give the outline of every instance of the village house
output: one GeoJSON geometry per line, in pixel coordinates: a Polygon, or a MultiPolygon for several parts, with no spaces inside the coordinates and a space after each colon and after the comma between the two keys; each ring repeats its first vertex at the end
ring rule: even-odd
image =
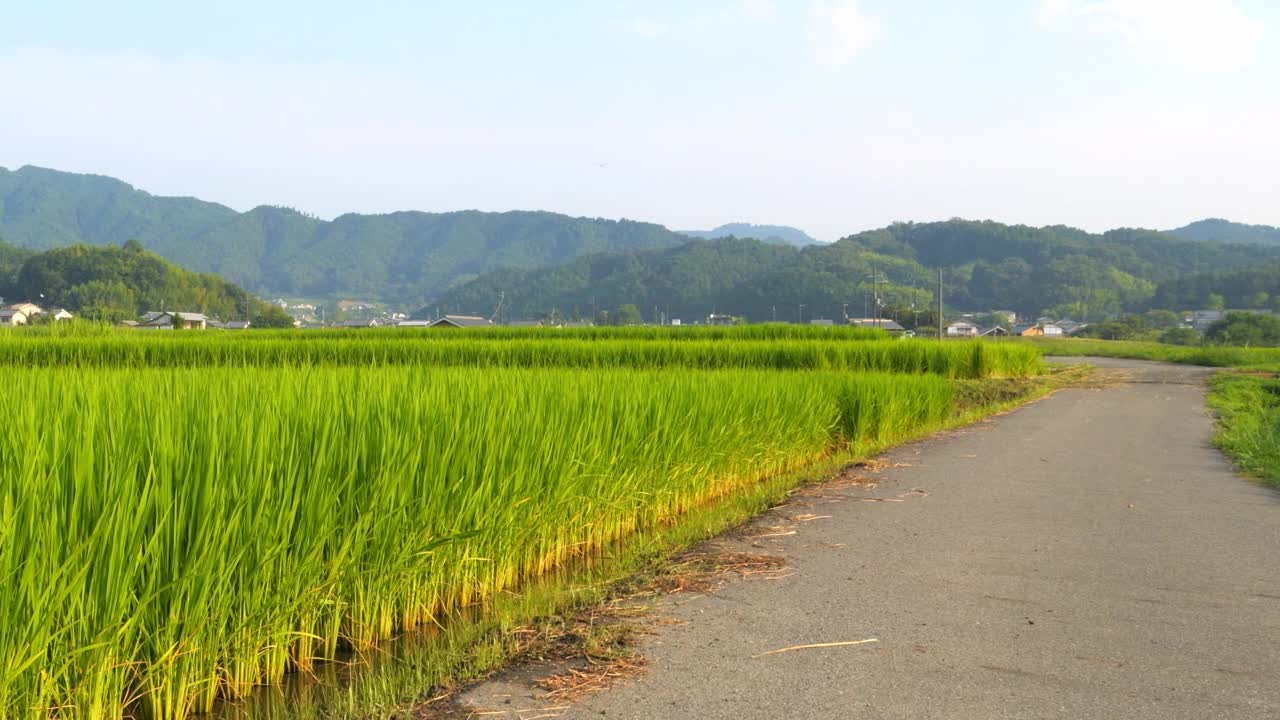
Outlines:
{"type": "Polygon", "coordinates": [[[7,307],[0,310],[0,325],[15,326],[23,325],[27,324],[29,318],[23,311],[13,308],[7,307]]]}
{"type": "Polygon", "coordinates": [[[37,305],[30,303],[16,303],[0,308],[0,325],[16,326],[28,324],[35,316],[43,313],[43,310],[37,305]]]}
{"type": "Polygon", "coordinates": [[[979,336],[981,329],[975,324],[968,321],[961,320],[949,323],[945,328],[945,333],[946,337],[975,337],[979,336]]]}
{"type": "Polygon", "coordinates": [[[1222,311],[1214,310],[1200,310],[1194,311],[1184,317],[1184,326],[1190,327],[1201,333],[1207,331],[1213,324],[1222,320],[1229,314],[1236,313],[1262,314],[1267,315],[1272,314],[1270,310],[1256,309],[1227,309],[1222,311]]]}
{"type": "Polygon", "coordinates": [[[1061,326],[1051,322],[1045,322],[1043,323],[1020,325],[1015,327],[1015,335],[1026,337],[1061,337],[1066,334],[1061,326]]]}
{"type": "Polygon", "coordinates": [[[17,310],[23,312],[28,319],[29,319],[45,311],[39,306],[29,302],[25,302],[23,303],[17,303],[6,306],[10,309],[17,310]]]}
{"type": "Polygon", "coordinates": [[[1068,319],[1061,319],[1051,323],[1061,329],[1064,335],[1073,335],[1088,326],[1087,324],[1068,319]]]}
{"type": "Polygon", "coordinates": [[[430,327],[472,328],[479,327],[491,327],[495,324],[487,318],[477,316],[453,315],[445,315],[432,323],[430,327]]]}
{"type": "Polygon", "coordinates": [[[201,313],[165,311],[154,311],[144,314],[139,322],[132,327],[140,329],[195,329],[204,330],[209,326],[209,318],[201,313]]]}
{"type": "Polygon", "coordinates": [[[344,328],[357,328],[380,327],[383,323],[377,319],[354,319],[352,320],[347,320],[336,323],[333,327],[344,328]]]}
{"type": "Polygon", "coordinates": [[[732,315],[712,313],[707,317],[707,324],[717,326],[730,326],[736,324],[732,315]]]}
{"type": "Polygon", "coordinates": [[[904,333],[907,329],[894,320],[886,318],[848,318],[848,324],[853,327],[881,329],[892,334],[904,333]]]}
{"type": "Polygon", "coordinates": [[[1201,333],[1205,332],[1209,327],[1223,318],[1225,312],[1216,310],[1196,310],[1184,318],[1184,323],[1201,333]]]}

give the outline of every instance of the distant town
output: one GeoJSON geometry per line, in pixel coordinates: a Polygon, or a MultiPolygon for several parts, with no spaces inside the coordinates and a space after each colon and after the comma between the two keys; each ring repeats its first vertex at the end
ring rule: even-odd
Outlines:
{"type": "MultiPolygon", "coordinates": [[[[882,330],[892,336],[907,337],[984,338],[1019,337],[1075,337],[1092,326],[1069,318],[1041,317],[1023,320],[1013,311],[1001,310],[983,314],[963,313],[937,327],[907,327],[893,318],[881,317],[812,318],[802,324],[813,326],[848,326],[882,330]]],[[[599,324],[592,320],[538,319],[497,321],[479,315],[445,314],[425,319],[414,319],[405,313],[378,311],[375,306],[355,301],[339,301],[339,307],[360,317],[325,322],[316,318],[317,306],[312,304],[293,304],[279,298],[274,303],[294,317],[294,327],[303,329],[399,327],[407,328],[560,327],[590,327],[599,324]]],[[[142,331],[187,330],[248,330],[253,326],[250,320],[221,320],[196,311],[169,311],[149,311],[136,319],[120,321],[119,326],[142,331]]],[[[63,308],[44,308],[29,301],[0,306],[0,326],[38,325],[73,320],[76,315],[63,308]]],[[[1179,329],[1201,334],[1233,313],[1273,316],[1270,310],[1243,309],[1239,310],[1198,310],[1182,314],[1179,329]]],[[[661,323],[634,323],[673,326],[729,326],[747,324],[743,318],[723,313],[712,313],[707,316],[689,321],[677,318],[661,323]]]]}

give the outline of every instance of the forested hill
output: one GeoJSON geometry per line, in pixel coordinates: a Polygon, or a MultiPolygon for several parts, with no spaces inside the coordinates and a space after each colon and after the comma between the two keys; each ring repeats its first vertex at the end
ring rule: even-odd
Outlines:
{"type": "Polygon", "coordinates": [[[661,312],[673,317],[696,319],[714,311],[755,319],[840,318],[847,303],[850,316],[866,313],[874,274],[884,302],[903,308],[928,308],[933,301],[939,268],[943,271],[946,303],[949,308],[979,311],[1009,308],[1025,316],[1048,314],[1086,319],[1152,306],[1159,286],[1186,275],[1280,262],[1280,248],[1183,240],[1165,233],[1143,230],[1116,230],[1101,235],[1061,226],[1040,228],[957,220],[937,223],[903,223],[846,237],[835,243],[798,249],[739,239],[699,241],[678,249],[596,255],[556,268],[488,274],[457,288],[428,310],[491,313],[502,295],[505,318],[537,318],[556,312],[566,316],[589,317],[593,311],[634,303],[647,320],[661,312]]]}
{"type": "Polygon", "coordinates": [[[626,303],[642,306],[644,318],[651,318],[655,307],[673,317],[692,317],[718,311],[737,312],[748,303],[754,287],[768,270],[794,263],[802,251],[790,246],[767,243],[752,239],[723,238],[716,240],[693,240],[675,249],[588,255],[558,267],[529,271],[509,269],[487,274],[446,294],[439,302],[424,308],[422,314],[460,311],[493,313],[500,295],[505,293],[503,319],[534,319],[557,313],[565,317],[593,318],[599,310],[611,311],[626,303]]]}
{"type": "Polygon", "coordinates": [[[143,313],[154,310],[200,312],[224,320],[251,320],[255,326],[292,326],[292,320],[284,312],[217,276],[188,271],[146,250],[137,241],[130,241],[124,247],[76,245],[35,253],[19,250],[0,242],[0,294],[7,302],[30,301],[45,307],[63,307],[85,318],[112,322],[136,318],[143,313]]]}
{"type": "Polygon", "coordinates": [[[714,239],[726,237],[748,238],[760,240],[767,243],[792,245],[798,247],[802,247],[819,244],[817,240],[798,228],[775,225],[758,225],[746,223],[729,223],[708,231],[678,231],[683,235],[700,239],[714,239]]]}
{"type": "Polygon", "coordinates": [[[1263,265],[1193,274],[1160,285],[1152,301],[1152,307],[1174,308],[1249,309],[1269,309],[1280,313],[1280,262],[1267,265],[1263,265]]]}
{"type": "Polygon", "coordinates": [[[405,302],[429,299],[454,284],[501,267],[535,268],[561,264],[588,253],[676,247],[688,239],[657,224],[571,217],[547,212],[490,213],[471,211],[442,213],[404,212],[381,215],[348,214],[328,222],[285,208],[263,206],[242,214],[224,206],[189,198],[156,197],[113,178],[26,167],[13,171],[0,169],[0,236],[17,246],[40,250],[80,243],[118,246],[132,238],[172,261],[199,271],[215,273],[265,296],[350,297],[405,302]]]}
{"type": "Polygon", "coordinates": [[[1185,239],[1215,241],[1230,243],[1240,243],[1280,245],[1280,228],[1264,225],[1249,225],[1216,218],[1194,222],[1184,227],[1169,231],[1172,234],[1185,239]]]}

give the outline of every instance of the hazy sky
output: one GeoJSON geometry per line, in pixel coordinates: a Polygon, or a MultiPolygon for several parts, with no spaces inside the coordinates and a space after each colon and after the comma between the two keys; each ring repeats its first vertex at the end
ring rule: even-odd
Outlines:
{"type": "Polygon", "coordinates": [[[346,211],[544,209],[582,215],[652,220],[676,228],[705,228],[731,221],[794,224],[825,240],[895,221],[963,217],[1100,229],[1123,225],[1171,227],[1208,215],[1280,226],[1280,3],[1270,0],[821,0],[623,1],[307,1],[46,0],[4,3],[0,27],[0,166],[29,164],[116,176],[155,194],[193,195],[244,210],[259,204],[287,205],[328,218],[346,211]]]}

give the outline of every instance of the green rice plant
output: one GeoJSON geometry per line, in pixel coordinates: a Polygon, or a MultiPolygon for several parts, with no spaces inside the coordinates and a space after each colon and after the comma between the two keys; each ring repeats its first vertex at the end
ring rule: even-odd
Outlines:
{"type": "Polygon", "coordinates": [[[233,698],[347,649],[359,651],[460,608],[474,606],[559,567],[599,553],[637,531],[676,522],[689,511],[734,496],[770,477],[805,467],[850,444],[888,442],[941,424],[951,415],[952,385],[940,376],[746,370],[687,372],[618,368],[572,369],[403,367],[373,364],[369,367],[141,367],[10,368],[13,392],[0,395],[0,409],[18,431],[0,439],[0,717],[125,718],[137,707],[158,720],[171,720],[209,709],[217,697],[233,698]]]}
{"type": "MultiPolygon", "coordinates": [[[[332,339],[430,337],[436,340],[510,340],[515,339],[558,340],[718,340],[722,341],[763,340],[863,341],[888,339],[890,334],[880,329],[842,326],[817,326],[780,323],[728,326],[615,326],[529,327],[496,326],[468,328],[381,327],[365,328],[326,328],[302,330],[284,329],[254,329],[250,331],[214,332],[194,333],[196,337],[225,337],[229,334],[240,340],[294,339],[300,341],[324,341],[332,339]]],[[[168,335],[168,332],[142,331],[121,326],[77,320],[13,328],[6,326],[0,327],[0,336],[31,337],[101,337],[113,335],[137,336],[149,334],[168,335]]]]}
{"type": "Polygon", "coordinates": [[[251,333],[175,332],[119,333],[105,337],[29,337],[17,334],[0,335],[0,365],[42,367],[175,367],[240,366],[261,367],[326,365],[337,366],[450,366],[473,367],[653,368],[814,370],[840,370],[938,374],[952,379],[1032,375],[1041,371],[1040,353],[1025,344],[976,341],[939,342],[920,340],[847,341],[808,339],[763,339],[707,340],[565,339],[549,342],[541,338],[467,339],[442,330],[432,332],[347,334],[299,333],[258,337],[251,333]]]}
{"type": "MultiPolygon", "coordinates": [[[[503,326],[472,328],[435,328],[427,331],[458,339],[535,339],[544,340],[565,339],[588,340],[717,340],[728,341],[759,340],[780,340],[859,341],[885,339],[889,334],[881,329],[846,326],[820,326],[783,323],[765,323],[728,326],[594,326],[572,327],[515,327],[503,326]]],[[[423,328],[376,328],[374,332],[390,334],[421,333],[423,328]]],[[[362,333],[369,329],[336,331],[362,333]]],[[[334,330],[322,330],[327,334],[334,330]]]]}

